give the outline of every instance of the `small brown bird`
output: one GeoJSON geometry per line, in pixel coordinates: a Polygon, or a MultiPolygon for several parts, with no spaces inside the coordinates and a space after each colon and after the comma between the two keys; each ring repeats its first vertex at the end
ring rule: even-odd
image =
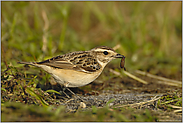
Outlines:
{"type": "Polygon", "coordinates": [[[101,46],[92,49],[88,51],[82,51],[72,52],[64,55],[60,55],[44,61],[40,62],[19,62],[17,63],[32,65],[41,68],[47,72],[52,75],[56,82],[60,84],[65,85],[65,87],[78,87],[86,85],[90,83],[96,79],[102,72],[105,66],[112,60],[117,58],[121,58],[123,59],[126,57],[117,53],[111,48],[105,46],[101,46]]]}
{"type": "Polygon", "coordinates": [[[17,63],[32,65],[41,68],[47,72],[52,75],[56,82],[62,85],[67,88],[70,92],[76,95],[75,93],[74,93],[69,89],[66,87],[78,87],[86,85],[90,83],[96,79],[102,72],[105,66],[112,60],[118,58],[122,58],[121,67],[124,67],[124,58],[126,57],[117,53],[111,48],[105,46],[101,46],[92,49],[88,51],[82,51],[72,52],[64,55],[60,55],[44,61],[40,62],[19,62],[17,63]]]}

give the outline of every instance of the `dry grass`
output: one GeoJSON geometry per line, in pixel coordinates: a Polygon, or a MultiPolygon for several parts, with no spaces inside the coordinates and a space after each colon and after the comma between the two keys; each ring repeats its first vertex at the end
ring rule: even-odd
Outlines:
{"type": "MultiPolygon", "coordinates": [[[[144,92],[152,91],[158,93],[156,89],[162,84],[163,86],[162,92],[170,90],[176,93],[166,95],[159,99],[158,108],[162,110],[170,110],[170,112],[180,112],[179,108],[182,104],[180,93],[182,94],[180,89],[182,77],[182,28],[182,1],[164,2],[128,2],[124,1],[118,2],[40,2],[33,1],[27,2],[14,2],[5,1],[1,2],[2,7],[1,32],[1,91],[2,121],[33,121],[64,121],[76,121],[79,119],[91,121],[157,121],[157,117],[152,117],[153,112],[146,110],[136,110],[135,108],[113,109],[106,107],[99,109],[93,106],[92,111],[84,112],[78,109],[75,114],[64,113],[65,108],[57,105],[66,98],[62,96],[46,93],[45,90],[50,90],[50,75],[36,68],[23,67],[22,65],[17,64],[17,61],[39,61],[69,52],[83,50],[88,50],[94,47],[101,45],[112,47],[119,53],[126,57],[125,66],[128,71],[124,73],[119,71],[119,60],[114,60],[108,65],[101,76],[97,79],[103,83],[94,83],[82,88],[84,95],[88,91],[92,93],[94,89],[100,94],[102,90],[111,90],[123,92],[121,88],[128,91],[136,92],[137,90],[133,91],[135,86],[144,92]],[[145,82],[143,76],[134,75],[136,70],[148,72],[145,82]],[[151,83],[149,77],[155,76],[157,83],[151,83]],[[162,80],[159,76],[167,78],[162,80]],[[134,84],[134,78],[138,83],[134,84]],[[178,108],[178,110],[170,109],[172,108],[178,108]]],[[[174,117],[175,122],[177,117],[174,117]]]]}

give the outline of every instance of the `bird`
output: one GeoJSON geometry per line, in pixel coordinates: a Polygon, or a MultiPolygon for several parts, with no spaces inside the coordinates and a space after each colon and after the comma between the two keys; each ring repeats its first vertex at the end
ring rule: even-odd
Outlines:
{"type": "Polygon", "coordinates": [[[59,55],[55,57],[39,62],[17,62],[21,64],[25,64],[35,66],[41,68],[50,74],[54,78],[56,82],[62,85],[67,88],[68,87],[79,87],[84,86],[94,81],[102,72],[107,64],[112,60],[118,58],[122,58],[124,60],[125,56],[118,53],[113,49],[109,47],[105,46],[99,46],[87,51],[77,51],[69,53],[63,55],[59,55]]]}

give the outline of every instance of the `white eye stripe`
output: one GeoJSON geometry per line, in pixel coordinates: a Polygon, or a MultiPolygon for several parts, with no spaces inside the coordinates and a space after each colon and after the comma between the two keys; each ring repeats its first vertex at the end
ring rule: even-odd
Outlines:
{"type": "Polygon", "coordinates": [[[105,51],[114,53],[114,51],[105,49],[95,49],[94,51],[100,52],[104,52],[105,51]]]}

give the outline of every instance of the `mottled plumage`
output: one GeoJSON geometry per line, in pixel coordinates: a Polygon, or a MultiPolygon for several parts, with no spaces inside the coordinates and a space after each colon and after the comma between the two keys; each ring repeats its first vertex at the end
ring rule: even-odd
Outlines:
{"type": "Polygon", "coordinates": [[[103,70],[103,69],[107,64],[109,62],[113,59],[118,58],[124,58],[124,56],[117,53],[111,48],[104,46],[99,46],[101,47],[96,47],[88,51],[80,51],[68,53],[64,55],[60,55],[44,61],[40,62],[18,62],[22,64],[27,64],[39,67],[43,69],[52,75],[55,80],[60,84],[62,84],[69,83],[65,86],[70,87],[76,87],[83,86],[93,81],[100,75],[103,70]]]}

